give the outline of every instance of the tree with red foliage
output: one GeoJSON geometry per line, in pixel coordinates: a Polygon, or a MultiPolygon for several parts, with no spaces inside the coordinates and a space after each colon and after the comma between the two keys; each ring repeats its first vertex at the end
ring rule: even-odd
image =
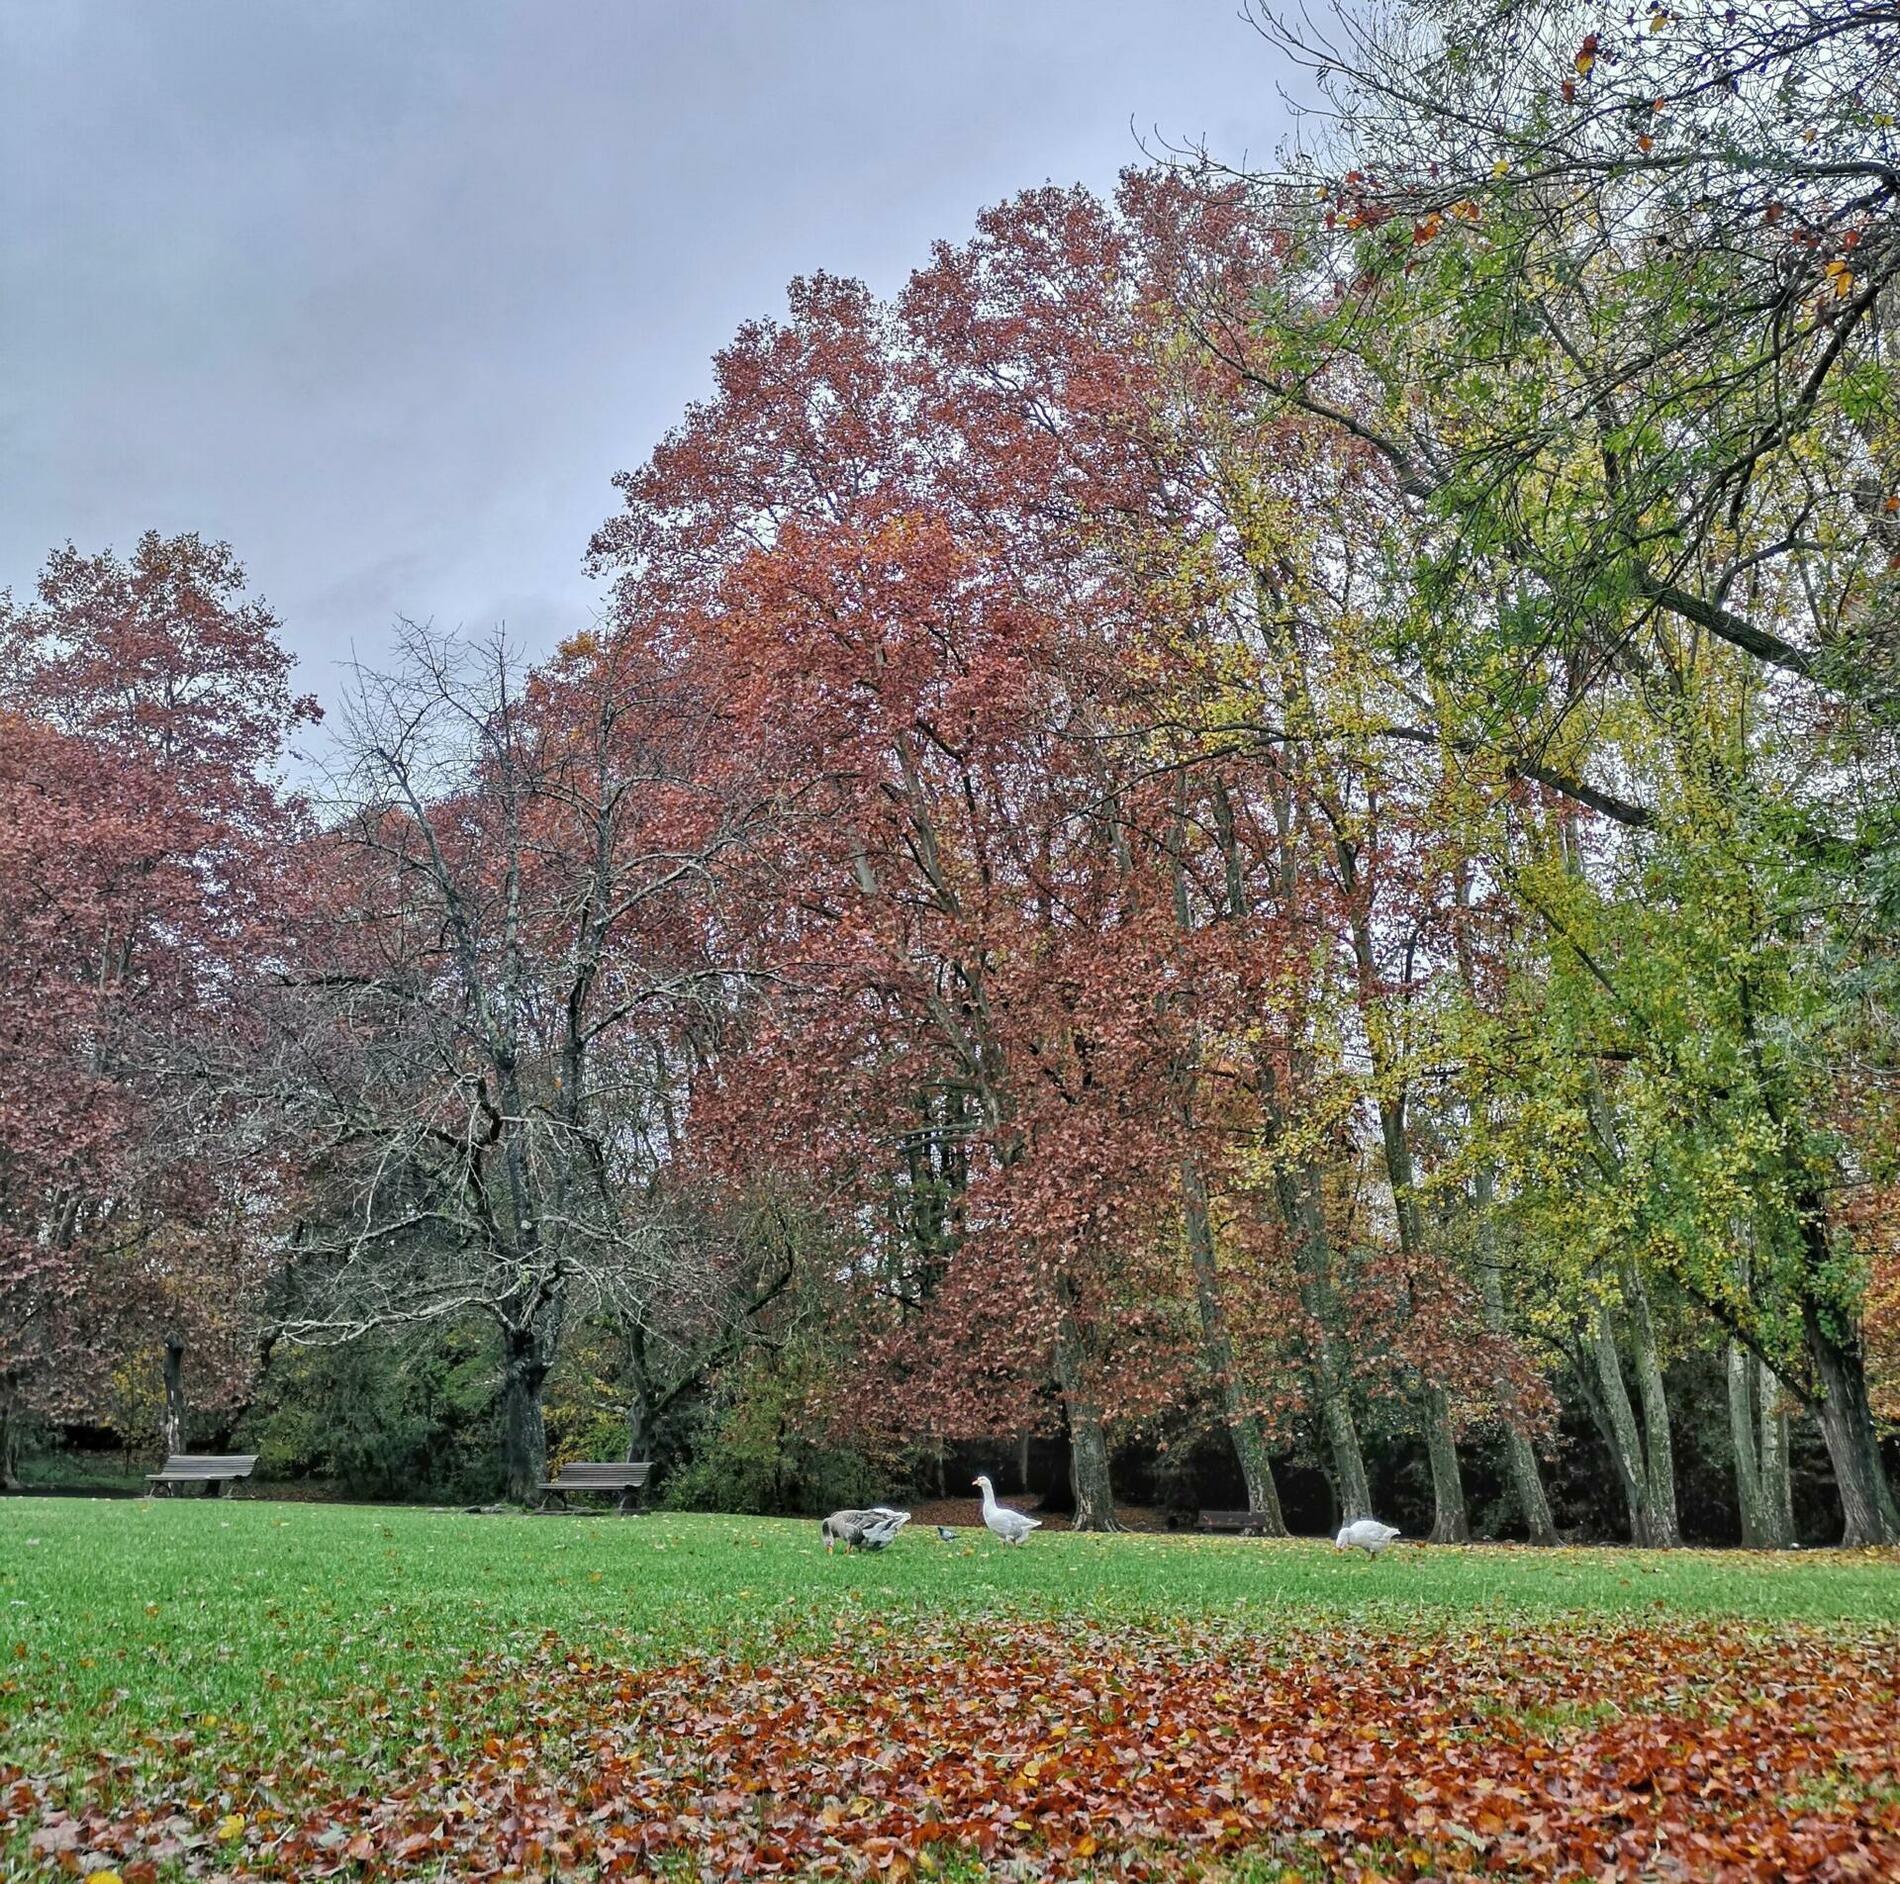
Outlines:
{"type": "MultiPolygon", "coordinates": [[[[297,817],[268,776],[287,736],[317,710],[292,694],[275,616],[244,592],[244,575],[228,547],[147,533],[129,560],[62,549],[49,559],[32,600],[0,599],[0,972],[11,994],[0,1035],[10,1074],[0,1095],[0,1430],[29,1410],[74,1416],[102,1406],[107,1369],[154,1345],[165,1354],[165,1445],[184,1445],[183,1356],[198,1354],[200,1398],[212,1404],[239,1392],[249,1360],[232,1308],[259,1242],[252,1207],[267,1178],[240,1165],[206,1070],[230,1042],[244,986],[267,943],[265,887],[275,850],[297,817]]],[[[10,1465],[13,1440],[0,1434],[0,1469],[10,1465]]]]}
{"type": "Polygon", "coordinates": [[[1112,1345],[1098,1253],[1118,1240],[1132,1168],[1087,1142],[1111,1097],[1131,1091],[1128,1062],[1167,1059],[1142,1040],[1153,982],[1144,964],[1136,1000],[1109,973],[1117,944],[1136,957],[1172,931],[1164,895],[1146,912],[1130,902],[1128,860],[1063,646],[1081,641],[1075,602],[1008,558],[945,493],[955,445],[888,315],[855,286],[822,280],[797,285],[789,328],[750,327],[720,360],[721,391],[627,485],[630,511],[596,539],[599,561],[633,571],[642,601],[658,599],[719,668],[736,724],[794,807],[765,894],[761,960],[790,991],[760,1030],[755,1052],[775,1056],[772,1078],[735,1059],[725,1089],[751,1134],[769,1109],[787,1152],[856,1171],[889,1196],[922,1115],[959,1140],[957,1188],[918,1264],[892,1371],[909,1379],[908,1407],[943,1432],[1008,1432],[1033,1421],[1048,1373],[1060,1383],[1074,1452],[1080,1521],[1112,1524],[1101,1400],[1112,1345]],[[956,1376],[922,1366],[915,1344],[924,1332],[985,1362],[956,1376]]]}
{"type": "MultiPolygon", "coordinates": [[[[1082,1521],[1110,1522],[1103,1414],[1149,1411],[1179,1391],[1185,1352],[1198,1345],[1258,1509],[1274,1505],[1258,1423],[1264,1396],[1243,1379],[1224,1307],[1210,1175],[1232,1169],[1236,1122],[1195,1095],[1206,1042],[1257,1031],[1311,918],[1280,899],[1231,899],[1233,803],[1258,796],[1259,743],[1169,723],[1170,696],[1197,680],[1197,636],[1220,587],[1198,574],[1210,485],[1200,434],[1181,421],[1180,310],[1215,268],[1243,281],[1271,245],[1232,205],[1169,179],[1137,178],[1118,217],[1080,192],[1042,191],[991,214],[968,249],[942,249],[894,311],[828,279],[795,285],[790,325],[749,327],[719,361],[719,394],[622,484],[628,508],[596,536],[596,563],[625,571],[642,608],[667,612],[671,637],[716,661],[745,734],[803,811],[753,892],[770,909],[759,934],[786,992],[757,1023],[750,1059],[729,1062],[723,1123],[756,1146],[761,1111],[777,1120],[781,1151],[854,1174],[897,1231],[877,1265],[901,1322],[880,1377],[886,1396],[938,1432],[1001,1432],[1031,1421],[1052,1374],[1068,1417],[1082,1521]],[[1201,1328],[1184,1345],[1183,1258],[1201,1328]],[[1184,834],[1219,824],[1225,803],[1229,848],[1184,834]]],[[[1320,1320],[1338,1319],[1326,1287],[1308,1275],[1320,1320]]]]}

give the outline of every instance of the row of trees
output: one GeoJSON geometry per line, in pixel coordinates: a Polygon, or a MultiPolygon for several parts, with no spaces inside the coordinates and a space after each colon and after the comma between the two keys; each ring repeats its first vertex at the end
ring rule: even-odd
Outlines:
{"type": "Polygon", "coordinates": [[[1792,1419],[1817,1422],[1850,1543],[1900,1539],[1879,1433],[1896,1388],[1893,613],[1900,491],[1892,275],[1900,268],[1887,7],[1606,26],[1550,6],[1465,23],[1416,9],[1318,46],[1262,16],[1335,104],[1314,153],[1265,178],[1194,159],[1129,173],[1114,201],[1045,188],[989,213],[891,300],[818,276],[718,356],[716,389],[635,473],[591,546],[609,614],[537,666],[410,628],[391,673],[358,675],[315,804],[259,784],[300,719],[271,622],[223,550],[148,537],[131,562],[56,556],[33,602],[0,611],[0,805],[11,1077],[0,1110],[0,1412],[97,1413],[127,1355],[199,1356],[200,1397],[240,1403],[281,1347],[489,1328],[510,1492],[533,1490],[550,1381],[605,1350],[636,1452],[680,1405],[773,1388],[777,1440],[820,1431],[876,1453],[1048,1431],[1066,1438],[1078,1523],[1113,1525],[1116,1445],[1222,1433],[1251,1506],[1278,1514],[1277,1463],[1318,1463],[1346,1517],[1370,1508],[1369,1451],[1416,1446],[1441,1540],[1466,1536],[1472,1449],[1496,1461],[1525,1535],[1555,1535],[1546,1466],[1561,1415],[1588,1417],[1635,1539],[1679,1542],[1671,1364],[1717,1355],[1745,1538],[1790,1542],[1792,1419]]]}

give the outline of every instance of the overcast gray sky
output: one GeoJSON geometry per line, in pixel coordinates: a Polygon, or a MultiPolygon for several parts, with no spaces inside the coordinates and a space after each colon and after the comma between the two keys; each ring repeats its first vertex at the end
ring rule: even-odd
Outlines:
{"type": "Polygon", "coordinates": [[[1110,187],[1143,135],[1269,157],[1285,127],[1272,59],[1229,0],[548,0],[527,4],[0,0],[0,584],[24,589],[55,542],[125,547],[146,526],[228,539],[283,618],[307,687],[332,696],[340,657],[380,652],[398,613],[477,630],[500,621],[537,648],[587,622],[599,597],[580,565],[591,529],[615,507],[610,474],[638,462],[709,379],[709,358],[744,318],[779,311],[788,278],[820,267],[894,290],[936,237],[962,235],[980,207],[1048,179],[1110,187]]]}

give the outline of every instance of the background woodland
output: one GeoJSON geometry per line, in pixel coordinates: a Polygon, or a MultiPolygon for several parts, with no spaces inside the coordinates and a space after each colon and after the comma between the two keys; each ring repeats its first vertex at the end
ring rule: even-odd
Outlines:
{"type": "Polygon", "coordinates": [[[1269,175],[1197,150],[1127,172],[1115,197],[1033,189],[936,247],[894,300],[815,274],[717,355],[716,388],[619,487],[587,550],[606,606],[546,658],[415,624],[326,711],[293,693],[281,627],[224,544],[151,534],[120,552],[60,548],[0,608],[0,1480],[59,1481],[102,1450],[257,1449],[263,1475],[380,1497],[530,1497],[549,1457],[652,1457],[675,1504],[766,1511],[958,1488],[982,1464],[1099,1529],[1124,1505],[1242,1504],[1311,1530],[1372,1510],[1432,1536],[1893,1544],[1900,1361],[1900,15],[1887,0],[1624,17],[1555,5],[1257,21],[1324,101],[1269,175]],[[299,744],[327,768],[283,783],[299,744]]]}

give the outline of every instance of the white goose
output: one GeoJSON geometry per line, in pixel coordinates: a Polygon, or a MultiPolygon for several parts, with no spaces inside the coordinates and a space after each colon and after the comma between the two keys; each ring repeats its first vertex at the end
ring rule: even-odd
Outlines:
{"type": "Polygon", "coordinates": [[[1366,1517],[1345,1525],[1339,1532],[1335,1540],[1335,1550],[1362,1549],[1373,1559],[1402,1534],[1398,1529],[1366,1517]]]}
{"type": "Polygon", "coordinates": [[[988,1475],[980,1475],[973,1481],[983,1494],[982,1515],[986,1527],[1006,1545],[1019,1545],[1033,1529],[1041,1527],[1041,1520],[1031,1518],[1011,1508],[1001,1506],[996,1501],[992,1483],[988,1475]]]}

